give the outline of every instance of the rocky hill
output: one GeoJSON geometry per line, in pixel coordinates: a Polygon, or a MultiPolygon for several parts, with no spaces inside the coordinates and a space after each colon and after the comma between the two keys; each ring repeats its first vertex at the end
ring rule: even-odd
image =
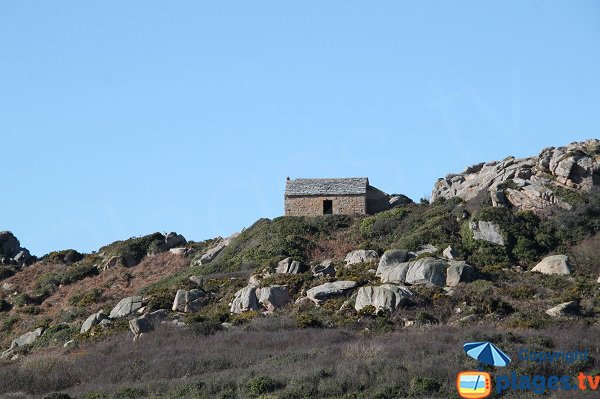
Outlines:
{"type": "Polygon", "coordinates": [[[536,157],[517,159],[511,156],[501,161],[483,162],[469,167],[459,174],[450,174],[436,183],[432,195],[432,199],[458,197],[466,201],[479,197],[489,196],[493,206],[507,206],[522,210],[530,210],[540,214],[546,209],[558,206],[569,210],[575,200],[589,192],[592,188],[600,185],[600,140],[589,140],[584,142],[575,142],[563,147],[554,147],[546,148],[536,157]]]}
{"type": "MultiPolygon", "coordinates": [[[[0,233],[0,247],[5,260],[0,268],[0,393],[17,397],[44,397],[58,391],[54,398],[131,398],[212,397],[329,398],[454,397],[454,373],[474,366],[452,352],[466,340],[499,340],[507,351],[527,344],[541,350],[566,345],[593,345],[600,337],[600,195],[598,185],[599,141],[594,140],[544,150],[539,157],[481,164],[437,182],[432,203],[406,203],[372,216],[283,217],[261,220],[233,236],[194,243],[175,233],[157,233],[114,242],[88,255],[72,250],[56,251],[38,258],[17,256],[25,251],[11,232],[0,233]]],[[[600,368],[599,360],[592,359],[577,371],[591,371],[600,368]]]]}

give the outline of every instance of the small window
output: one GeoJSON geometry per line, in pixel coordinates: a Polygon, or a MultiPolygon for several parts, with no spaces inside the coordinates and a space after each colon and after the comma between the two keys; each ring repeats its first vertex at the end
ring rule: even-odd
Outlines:
{"type": "Polygon", "coordinates": [[[332,200],[324,200],[323,203],[323,214],[332,214],[333,212],[333,207],[332,200]]]}

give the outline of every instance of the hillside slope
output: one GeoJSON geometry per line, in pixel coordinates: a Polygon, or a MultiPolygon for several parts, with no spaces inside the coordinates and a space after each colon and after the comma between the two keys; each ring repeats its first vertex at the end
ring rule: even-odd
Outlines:
{"type": "MultiPolygon", "coordinates": [[[[10,263],[0,277],[0,340],[4,359],[0,361],[0,394],[22,391],[24,396],[42,397],[52,391],[65,391],[74,396],[90,398],[153,397],[258,397],[267,393],[280,398],[325,397],[334,398],[451,397],[454,368],[435,370],[436,358],[430,353],[422,365],[408,344],[402,350],[412,359],[404,365],[387,356],[383,362],[378,360],[394,340],[413,340],[447,360],[455,355],[447,348],[436,348],[427,337],[431,334],[460,346],[461,339],[474,339],[491,330],[507,348],[524,342],[544,349],[586,333],[586,343],[599,339],[598,319],[600,315],[600,196],[598,174],[599,145],[597,140],[542,151],[540,157],[483,164],[437,183],[432,203],[409,203],[372,216],[283,217],[260,220],[232,237],[192,243],[176,233],[155,234],[114,242],[89,255],[70,250],[49,253],[30,265],[10,263]],[[541,184],[555,196],[532,196],[532,203],[514,199],[541,184]],[[94,367],[109,367],[113,364],[130,371],[120,374],[106,369],[93,378],[94,367]],[[222,356],[192,349],[199,341],[222,352],[222,356]],[[270,353],[289,360],[285,374],[270,353]],[[320,340],[332,349],[324,356],[312,340],[320,340]],[[307,359],[318,359],[313,374],[305,373],[307,359]],[[180,348],[207,358],[201,361],[181,354],[180,348]],[[420,378],[420,368],[430,370],[432,378],[420,378]],[[165,369],[166,356],[178,360],[165,369]],[[249,359],[237,356],[243,350],[249,359]],[[342,359],[336,364],[328,356],[342,359]]],[[[580,370],[596,370],[600,365],[594,358],[580,370]]]]}

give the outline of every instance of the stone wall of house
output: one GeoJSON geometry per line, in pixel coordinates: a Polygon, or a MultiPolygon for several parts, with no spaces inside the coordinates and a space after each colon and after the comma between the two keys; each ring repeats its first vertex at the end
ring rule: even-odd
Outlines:
{"type": "Polygon", "coordinates": [[[285,197],[285,216],[312,216],[323,215],[323,201],[328,200],[332,200],[333,210],[333,214],[366,214],[366,199],[364,195],[356,195],[352,196],[317,196],[295,197],[285,197]]]}
{"type": "Polygon", "coordinates": [[[368,186],[366,199],[367,203],[367,214],[374,214],[390,209],[389,196],[384,192],[372,186],[368,186]]]}

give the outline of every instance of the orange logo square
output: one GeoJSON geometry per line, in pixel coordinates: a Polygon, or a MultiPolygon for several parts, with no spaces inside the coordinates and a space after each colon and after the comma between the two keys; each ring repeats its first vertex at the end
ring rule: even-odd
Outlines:
{"type": "Polygon", "coordinates": [[[490,374],[486,372],[470,371],[464,371],[457,374],[456,384],[458,393],[462,398],[469,399],[482,399],[488,397],[491,393],[492,386],[490,374]]]}

